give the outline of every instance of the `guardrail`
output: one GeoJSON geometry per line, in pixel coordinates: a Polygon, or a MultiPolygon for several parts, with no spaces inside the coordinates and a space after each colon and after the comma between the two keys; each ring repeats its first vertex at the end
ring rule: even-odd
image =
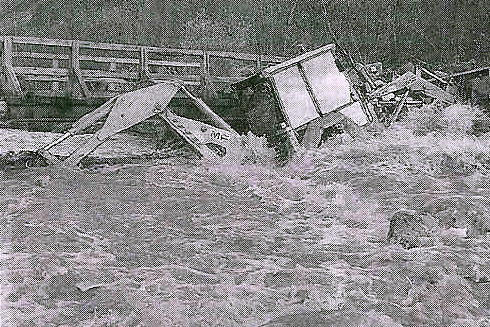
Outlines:
{"type": "Polygon", "coordinates": [[[244,78],[245,75],[285,60],[283,57],[258,54],[167,48],[126,44],[102,43],[74,40],[67,40],[12,36],[0,36],[1,46],[0,96],[22,98],[28,95],[47,97],[68,97],[76,99],[107,98],[131,89],[138,82],[149,79],[158,80],[174,78],[183,80],[187,85],[198,87],[201,92],[205,92],[211,85],[232,83],[244,78]]]}

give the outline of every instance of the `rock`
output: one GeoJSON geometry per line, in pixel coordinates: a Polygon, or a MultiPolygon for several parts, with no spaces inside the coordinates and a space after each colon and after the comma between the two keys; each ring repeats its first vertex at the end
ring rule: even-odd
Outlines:
{"type": "Polygon", "coordinates": [[[0,154],[0,169],[22,169],[34,167],[44,167],[48,165],[47,160],[36,152],[32,151],[27,151],[15,152],[11,151],[6,153],[0,154]]]}
{"type": "Polygon", "coordinates": [[[435,220],[429,215],[421,214],[411,210],[401,210],[396,212],[390,220],[390,225],[387,237],[387,240],[392,244],[400,244],[407,249],[424,246],[430,244],[430,237],[432,236],[435,224],[435,220]]]}

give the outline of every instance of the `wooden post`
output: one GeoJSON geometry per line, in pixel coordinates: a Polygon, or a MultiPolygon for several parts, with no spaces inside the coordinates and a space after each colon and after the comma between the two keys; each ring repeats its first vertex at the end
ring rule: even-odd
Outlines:
{"type": "Polygon", "coordinates": [[[8,86],[13,94],[17,96],[23,97],[23,93],[19,82],[13,68],[12,49],[12,37],[4,37],[3,47],[2,62],[4,69],[8,86]]]}
{"type": "Polygon", "coordinates": [[[262,69],[262,55],[260,54],[257,55],[256,66],[256,71],[257,73],[261,71],[262,69]]]}
{"type": "Polygon", "coordinates": [[[208,51],[204,50],[203,51],[203,55],[201,67],[201,91],[202,95],[206,95],[208,90],[208,86],[210,74],[210,66],[209,68],[210,62],[210,57],[208,51]]]}
{"type": "Polygon", "coordinates": [[[139,71],[139,79],[142,80],[146,80],[150,79],[150,74],[148,64],[148,52],[146,47],[142,46],[141,48],[140,46],[140,52],[139,71]]]}
{"type": "MultiPolygon", "coordinates": [[[[56,93],[55,94],[59,91],[59,83],[58,81],[54,81],[52,84],[51,89],[52,93],[56,93]]],[[[54,69],[59,68],[59,60],[57,59],[53,59],[52,62],[52,66],[54,69]]]]}
{"type": "MultiPolygon", "coordinates": [[[[70,74],[69,78],[72,82],[69,83],[73,86],[73,81],[74,79],[79,84],[83,97],[87,98],[91,95],[83,78],[82,73],[80,67],[80,46],[79,41],[73,41],[72,43],[70,61],[70,74]]],[[[71,92],[74,90],[71,86],[71,92]]]]}

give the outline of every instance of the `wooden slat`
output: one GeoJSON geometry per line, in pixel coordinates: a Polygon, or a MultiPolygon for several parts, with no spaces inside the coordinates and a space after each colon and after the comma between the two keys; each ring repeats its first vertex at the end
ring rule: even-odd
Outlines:
{"type": "MultiPolygon", "coordinates": [[[[133,64],[139,64],[139,59],[135,58],[127,58],[105,57],[100,57],[85,55],[80,56],[80,61],[89,61],[105,63],[110,63],[133,64]]],[[[157,66],[181,67],[192,67],[199,68],[201,64],[197,62],[184,62],[174,61],[152,60],[148,60],[148,65],[157,66]]]]}
{"type": "Polygon", "coordinates": [[[39,76],[28,75],[22,78],[26,81],[36,81],[55,82],[66,82],[68,81],[68,77],[67,76],[65,77],[47,76],[37,75],[39,76]]]}
{"type": "MultiPolygon", "coordinates": [[[[258,54],[245,53],[233,52],[213,51],[209,51],[209,55],[215,57],[242,60],[250,61],[254,61],[254,63],[257,59],[258,54]]],[[[288,58],[278,56],[266,55],[260,55],[262,60],[268,62],[279,63],[284,61],[288,58]]]]}
{"type": "MultiPolygon", "coordinates": [[[[138,64],[140,59],[134,58],[127,58],[107,57],[84,55],[80,55],[80,61],[90,61],[104,63],[138,64]]],[[[52,60],[56,59],[61,60],[68,60],[70,56],[63,54],[44,53],[34,52],[14,52],[12,57],[25,58],[41,59],[52,60]]],[[[175,61],[153,60],[148,60],[148,65],[155,66],[182,67],[189,67],[198,68],[202,65],[198,62],[183,62],[175,61]]]]}
{"type": "MultiPolygon", "coordinates": [[[[196,86],[200,85],[200,81],[196,81],[184,80],[184,85],[189,85],[196,86]]],[[[166,80],[162,79],[154,79],[155,82],[163,82],[166,80]]]]}
{"type": "Polygon", "coordinates": [[[64,68],[54,68],[34,67],[14,67],[14,71],[18,74],[21,75],[38,75],[59,76],[68,76],[68,69],[64,68]]]}
{"type": "Polygon", "coordinates": [[[178,75],[158,74],[151,74],[151,77],[154,79],[163,79],[161,80],[168,79],[177,79],[185,81],[192,81],[199,82],[200,80],[200,76],[198,75],[190,75],[192,74],[186,75],[178,75]]]}
{"type": "MultiPolygon", "coordinates": [[[[97,49],[103,50],[124,51],[129,51],[138,52],[141,46],[140,45],[128,44],[105,43],[101,43],[86,41],[80,41],[80,48],[97,49]]],[[[172,48],[152,47],[148,46],[147,48],[148,52],[155,53],[159,53],[171,55],[179,55],[202,56],[202,50],[180,49],[176,48],[172,48]]]]}
{"type": "MultiPolygon", "coordinates": [[[[68,69],[64,68],[49,68],[27,67],[15,67],[14,69],[17,74],[22,75],[32,75],[55,76],[68,76],[68,69]]],[[[85,69],[81,70],[83,78],[110,78],[133,79],[137,79],[139,75],[135,72],[117,72],[98,70],[91,70],[85,69]]],[[[151,74],[151,77],[155,79],[177,79],[199,81],[201,76],[192,74],[184,75],[155,74],[151,74]]],[[[231,80],[236,78],[230,78],[231,80]]]]}
{"type": "Polygon", "coordinates": [[[69,59],[69,55],[61,54],[49,53],[29,52],[14,52],[12,57],[24,58],[43,59],[52,60],[56,59],[61,60],[67,60],[69,59]]]}
{"type": "Polygon", "coordinates": [[[207,90],[207,85],[209,81],[210,70],[209,63],[210,65],[209,59],[210,61],[209,53],[206,51],[204,51],[203,54],[201,68],[201,85],[203,90],[207,90]]]}
{"type": "Polygon", "coordinates": [[[67,47],[71,46],[72,42],[72,40],[51,39],[32,37],[23,37],[15,36],[13,37],[13,41],[14,43],[23,44],[33,44],[37,45],[56,46],[63,46],[67,47]]]}
{"type": "Polygon", "coordinates": [[[139,70],[139,79],[142,80],[146,80],[150,78],[149,68],[148,63],[148,52],[146,48],[144,47],[140,47],[140,55],[138,68],[139,70]]]}
{"type": "Polygon", "coordinates": [[[103,78],[91,77],[87,77],[85,78],[86,82],[98,82],[117,83],[125,84],[128,83],[133,83],[132,81],[120,78],[107,78],[109,77],[103,78]]]}
{"type": "Polygon", "coordinates": [[[169,61],[165,61],[149,60],[148,63],[149,65],[158,66],[178,67],[201,68],[201,63],[195,62],[185,62],[169,61]]]}
{"type": "Polygon", "coordinates": [[[82,70],[82,76],[86,77],[95,78],[112,78],[133,79],[137,79],[138,77],[138,73],[136,72],[124,72],[110,71],[98,70],[94,70],[84,69],[86,70],[82,70]]]}
{"type": "MultiPolygon", "coordinates": [[[[57,92],[59,89],[59,81],[54,81],[52,84],[52,88],[51,86],[52,91],[57,92]]],[[[53,59],[52,62],[52,67],[56,69],[57,68],[59,68],[59,60],[57,59],[53,59]]]]}
{"type": "Polygon", "coordinates": [[[81,61],[89,61],[103,63],[108,63],[129,64],[138,64],[140,59],[136,58],[127,58],[107,57],[94,56],[86,55],[81,55],[80,58],[81,61]]]}
{"type": "Polygon", "coordinates": [[[175,55],[180,56],[184,55],[191,56],[195,56],[202,57],[204,51],[200,50],[186,49],[172,48],[152,47],[146,47],[148,48],[148,52],[153,53],[157,53],[169,55],[175,55]]]}

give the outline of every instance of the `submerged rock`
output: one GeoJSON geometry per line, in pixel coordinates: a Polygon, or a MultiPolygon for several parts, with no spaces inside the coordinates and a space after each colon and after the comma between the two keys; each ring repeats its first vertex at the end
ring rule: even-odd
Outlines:
{"type": "Polygon", "coordinates": [[[418,247],[430,244],[430,239],[435,223],[434,219],[428,215],[419,214],[415,211],[409,210],[403,210],[396,212],[390,220],[390,225],[387,237],[387,240],[392,244],[400,244],[407,249],[418,247]]]}
{"type": "Polygon", "coordinates": [[[46,159],[38,153],[34,151],[27,151],[15,152],[11,151],[0,155],[0,169],[22,169],[34,167],[44,167],[49,165],[46,159]]]}
{"type": "Polygon", "coordinates": [[[453,239],[480,236],[490,232],[490,213],[484,204],[475,202],[470,199],[462,197],[447,198],[435,199],[425,204],[420,211],[410,210],[401,210],[395,213],[390,220],[390,225],[387,237],[387,241],[392,244],[400,244],[407,249],[424,246],[432,245],[435,239],[439,238],[446,241],[453,239]]]}

